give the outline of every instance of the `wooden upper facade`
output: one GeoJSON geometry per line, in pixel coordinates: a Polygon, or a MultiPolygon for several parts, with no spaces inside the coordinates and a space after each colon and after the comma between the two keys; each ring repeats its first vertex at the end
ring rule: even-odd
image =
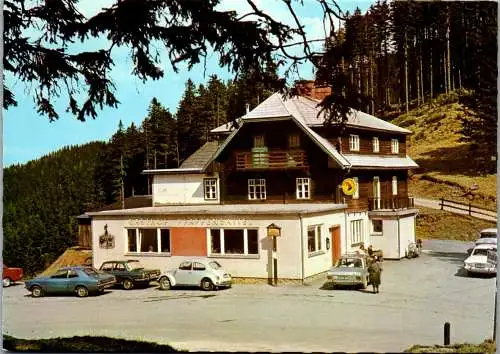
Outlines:
{"type": "Polygon", "coordinates": [[[213,133],[223,137],[218,143],[211,142],[183,163],[179,171],[185,173],[198,173],[205,200],[222,204],[277,203],[348,203],[348,209],[357,210],[399,209],[413,206],[408,194],[408,170],[417,166],[406,154],[406,135],[411,132],[361,112],[348,121],[345,129],[341,134],[337,126],[324,126],[318,116],[317,102],[303,97],[284,101],[279,94],[274,94],[255,109],[240,119],[237,127],[233,128],[228,125],[214,129],[213,133]],[[340,187],[344,178],[353,178],[357,184],[357,191],[351,196],[345,195],[340,187]],[[206,160],[200,159],[202,149],[206,160]],[[209,146],[213,153],[207,153],[209,146]]]}

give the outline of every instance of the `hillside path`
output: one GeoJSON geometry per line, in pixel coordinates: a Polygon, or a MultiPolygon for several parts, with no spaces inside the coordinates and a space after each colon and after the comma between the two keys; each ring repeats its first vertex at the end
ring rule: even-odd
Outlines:
{"type": "MultiPolygon", "coordinates": [[[[489,221],[497,222],[497,212],[492,211],[483,209],[476,207],[471,207],[471,216],[481,219],[489,221]]],[[[424,198],[414,197],[414,203],[416,206],[420,206],[435,209],[441,209],[440,200],[426,199],[424,198]]],[[[457,214],[465,215],[469,215],[468,207],[463,205],[447,201],[444,210],[457,214]],[[447,205],[452,205],[466,210],[456,209],[447,205]]]]}

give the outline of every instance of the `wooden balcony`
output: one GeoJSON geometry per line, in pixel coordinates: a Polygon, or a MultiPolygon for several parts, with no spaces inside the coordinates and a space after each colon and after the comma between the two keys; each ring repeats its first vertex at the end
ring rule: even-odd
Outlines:
{"type": "Polygon", "coordinates": [[[285,169],[308,168],[307,157],[306,153],[302,150],[272,150],[270,151],[248,152],[236,152],[236,169],[239,170],[274,169],[285,169]]]}
{"type": "Polygon", "coordinates": [[[393,198],[368,198],[368,211],[383,210],[392,210],[414,208],[414,197],[395,197],[393,198]]]}

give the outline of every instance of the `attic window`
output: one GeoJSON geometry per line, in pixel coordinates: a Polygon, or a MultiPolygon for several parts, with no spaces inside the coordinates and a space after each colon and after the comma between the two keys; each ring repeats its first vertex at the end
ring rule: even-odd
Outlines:
{"type": "Polygon", "coordinates": [[[263,147],[265,146],[264,137],[263,135],[256,135],[258,136],[254,136],[253,139],[254,147],[263,147]]]}
{"type": "Polygon", "coordinates": [[[295,134],[288,136],[288,142],[289,148],[296,148],[300,147],[300,142],[299,135],[295,134]]]}
{"type": "Polygon", "coordinates": [[[349,143],[350,151],[359,151],[359,136],[357,135],[350,135],[349,143]]]}

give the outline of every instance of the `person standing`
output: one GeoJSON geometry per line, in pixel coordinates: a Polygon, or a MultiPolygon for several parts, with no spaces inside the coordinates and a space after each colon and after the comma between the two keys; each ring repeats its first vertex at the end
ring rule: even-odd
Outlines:
{"type": "Polygon", "coordinates": [[[379,293],[379,287],[381,283],[381,275],[382,269],[377,256],[374,256],[373,260],[368,269],[369,274],[370,276],[370,280],[373,287],[373,293],[379,293]]]}

